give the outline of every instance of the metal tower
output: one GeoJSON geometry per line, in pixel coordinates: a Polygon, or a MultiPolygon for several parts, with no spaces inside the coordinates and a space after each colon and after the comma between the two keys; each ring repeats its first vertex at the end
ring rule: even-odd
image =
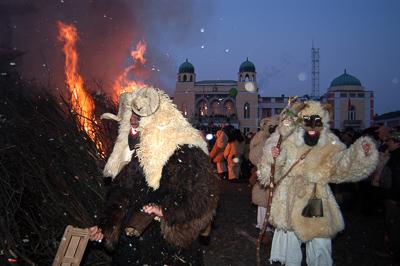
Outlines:
{"type": "Polygon", "coordinates": [[[312,90],[311,94],[312,98],[319,98],[319,86],[320,88],[319,71],[319,48],[314,48],[314,45],[312,45],[312,50],[311,48],[312,56],[311,54],[312,64],[312,90]]]}

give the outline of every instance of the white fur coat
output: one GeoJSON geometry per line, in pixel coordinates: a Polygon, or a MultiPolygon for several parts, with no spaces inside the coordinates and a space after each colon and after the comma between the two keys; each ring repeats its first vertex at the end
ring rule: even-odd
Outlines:
{"type": "MultiPolygon", "coordinates": [[[[317,237],[331,238],[338,232],[344,229],[344,222],[340,209],[328,184],[329,183],[355,182],[367,177],[375,168],[378,160],[378,153],[372,140],[367,137],[362,137],[347,149],[345,145],[333,134],[328,130],[328,119],[318,102],[318,106],[311,106],[313,110],[310,114],[319,114],[324,118],[326,127],[322,130],[320,139],[317,145],[313,147],[311,151],[305,159],[295,166],[289,174],[279,185],[275,191],[272,203],[270,221],[278,229],[294,231],[301,241],[307,241],[317,237]],[[309,218],[301,215],[303,209],[307,204],[312,194],[314,183],[317,184],[316,196],[322,199],[324,216],[309,218]],[[370,154],[366,156],[362,147],[362,143],[369,143],[372,148],[370,154]]],[[[298,127],[282,142],[280,155],[277,157],[276,164],[275,182],[277,182],[309,147],[303,143],[304,128],[298,127]]],[[[258,167],[258,176],[260,183],[268,186],[270,179],[270,169],[273,162],[271,150],[278,143],[279,133],[275,132],[265,143],[262,157],[258,167]]]]}

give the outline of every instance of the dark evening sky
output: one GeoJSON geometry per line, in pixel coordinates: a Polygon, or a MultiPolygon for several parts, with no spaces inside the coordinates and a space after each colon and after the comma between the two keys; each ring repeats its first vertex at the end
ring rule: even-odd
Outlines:
{"type": "Polygon", "coordinates": [[[400,109],[400,12],[400,0],[279,0],[241,1],[237,0],[215,1],[180,1],[76,0],[39,0],[35,1],[9,0],[0,0],[0,9],[11,15],[1,20],[0,34],[8,33],[6,24],[12,27],[10,46],[27,52],[21,66],[25,77],[40,79],[58,87],[62,78],[63,56],[56,34],[56,21],[60,20],[76,26],[80,36],[78,47],[80,55],[80,70],[89,85],[91,80],[100,80],[106,88],[130,62],[129,51],[133,49],[138,41],[143,40],[147,43],[146,67],[152,74],[146,82],[161,87],[173,95],[177,70],[180,64],[187,58],[194,65],[198,80],[213,79],[236,79],[239,66],[247,57],[256,65],[258,86],[262,96],[302,95],[311,93],[311,44],[320,49],[320,94],[325,93],[331,81],[346,69],[348,73],[358,78],[366,90],[375,91],[375,112],[379,114],[400,109]],[[3,10],[15,10],[14,14],[3,10]]]}

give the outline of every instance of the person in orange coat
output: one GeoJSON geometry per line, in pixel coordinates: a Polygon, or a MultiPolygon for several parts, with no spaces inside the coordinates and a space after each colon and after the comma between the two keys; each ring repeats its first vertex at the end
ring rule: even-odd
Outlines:
{"type": "Polygon", "coordinates": [[[236,129],[235,128],[232,132],[232,136],[231,140],[229,140],[227,145],[224,151],[224,157],[226,158],[228,166],[228,179],[232,181],[232,180],[236,180],[239,179],[240,175],[240,167],[245,147],[245,142],[240,130],[236,129]]]}
{"type": "Polygon", "coordinates": [[[224,157],[224,151],[226,147],[228,142],[228,138],[226,134],[224,132],[222,127],[221,129],[216,132],[216,141],[209,155],[212,162],[216,164],[217,172],[218,176],[222,179],[226,179],[227,173],[227,168],[226,161],[224,157]]]}

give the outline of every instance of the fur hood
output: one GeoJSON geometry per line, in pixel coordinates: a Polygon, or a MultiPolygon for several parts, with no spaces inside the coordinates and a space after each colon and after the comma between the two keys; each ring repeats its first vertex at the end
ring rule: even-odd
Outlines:
{"type": "Polygon", "coordinates": [[[277,116],[272,116],[274,117],[265,118],[260,121],[260,131],[255,134],[251,140],[250,143],[249,159],[253,165],[257,165],[262,157],[263,151],[264,142],[270,137],[269,127],[272,126],[277,126],[279,121],[279,117],[277,116]]]}
{"type": "MultiPolygon", "coordinates": [[[[328,135],[330,132],[330,127],[329,123],[331,119],[330,118],[330,105],[324,105],[319,102],[315,101],[304,101],[304,108],[298,113],[298,117],[301,118],[305,116],[319,115],[322,118],[323,128],[320,135],[320,138],[316,146],[319,147],[323,147],[327,143],[328,139],[328,135]]],[[[304,138],[303,138],[305,131],[301,126],[298,126],[293,133],[294,135],[296,145],[300,147],[304,145],[304,138]]]]}
{"type": "Polygon", "coordinates": [[[117,116],[107,113],[102,115],[102,118],[115,120],[119,122],[119,134],[111,154],[106,164],[103,174],[114,178],[130,160],[135,151],[144,172],[146,179],[148,185],[154,189],[158,189],[161,177],[162,170],[166,162],[176,149],[185,144],[198,147],[208,154],[207,145],[201,136],[200,132],[192,127],[172,102],[166,93],[158,89],[152,88],[143,88],[130,93],[124,93],[120,95],[119,112],[117,116]],[[145,103],[144,98],[143,90],[147,90],[153,95],[157,95],[159,100],[157,106],[151,114],[141,117],[138,128],[140,135],[140,141],[135,150],[130,151],[128,143],[128,138],[130,127],[130,120],[133,110],[142,110],[147,108],[139,105],[145,103]]]}
{"type": "Polygon", "coordinates": [[[111,177],[114,179],[122,169],[123,167],[129,163],[134,152],[129,149],[128,139],[130,128],[130,120],[132,113],[132,93],[126,93],[121,94],[119,98],[119,105],[118,114],[116,115],[110,113],[106,113],[101,116],[101,119],[108,119],[117,121],[119,124],[118,136],[108,160],[103,171],[103,175],[106,177],[111,177]]]}
{"type": "Polygon", "coordinates": [[[157,90],[160,97],[160,105],[157,111],[152,115],[146,117],[142,117],[139,123],[140,141],[137,150],[137,156],[145,174],[148,185],[156,190],[159,186],[162,170],[165,164],[170,157],[178,147],[187,144],[190,146],[196,146],[202,149],[208,155],[207,145],[198,130],[194,129],[172,102],[170,98],[161,90],[157,90]]]}

